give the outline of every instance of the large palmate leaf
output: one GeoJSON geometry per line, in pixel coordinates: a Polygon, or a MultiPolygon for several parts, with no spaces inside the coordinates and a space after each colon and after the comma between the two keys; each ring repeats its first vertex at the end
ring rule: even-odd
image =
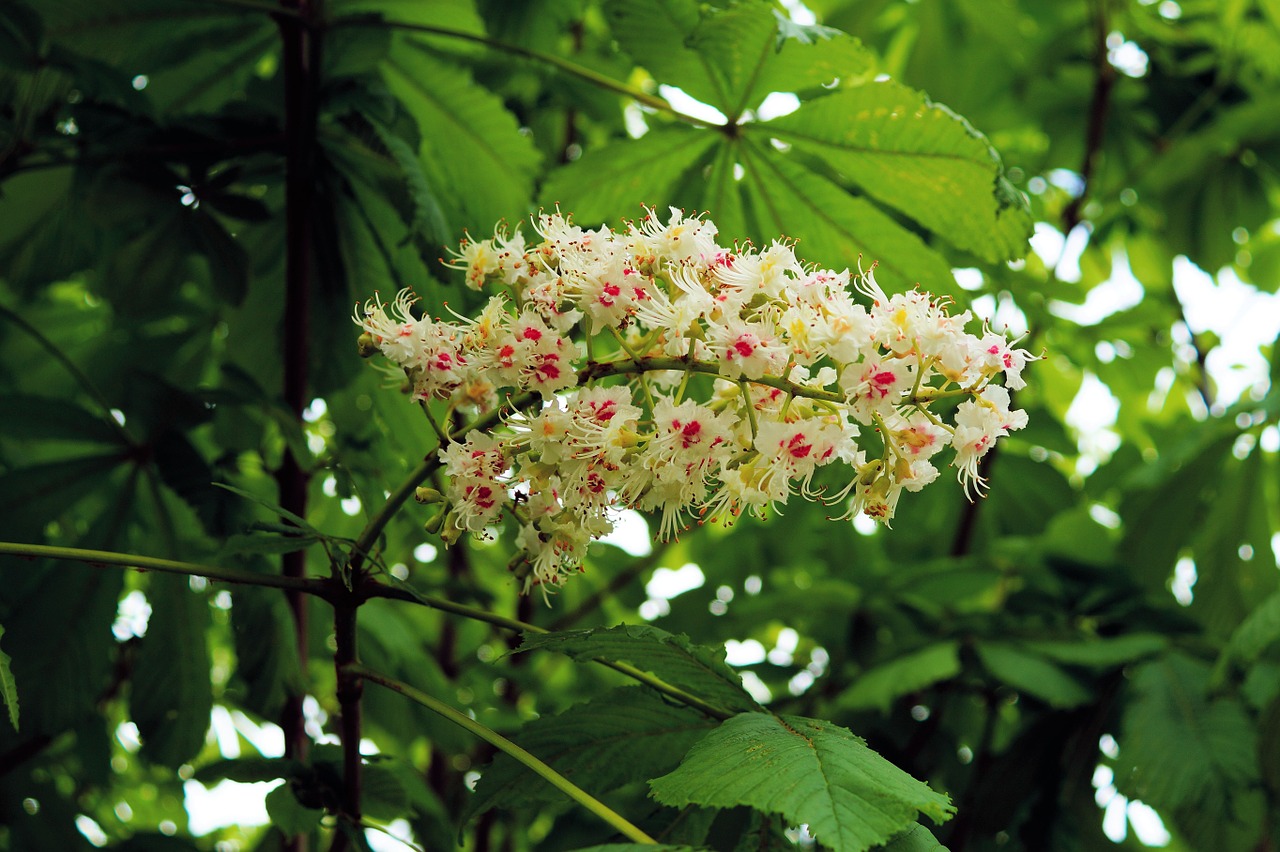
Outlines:
{"type": "Polygon", "coordinates": [[[547,649],[557,651],[578,660],[605,660],[629,663],[730,712],[756,710],[760,706],[743,690],[738,674],[725,663],[725,651],[694,644],[684,635],[674,635],[649,625],[621,625],[614,627],[535,634],[525,633],[519,650],[547,649]]]}
{"type": "MultiPolygon", "coordinates": [[[[649,779],[673,770],[688,749],[717,723],[701,714],[667,701],[648,689],[623,686],[555,716],[541,718],[528,723],[515,738],[516,742],[588,792],[599,795],[627,783],[649,779]]],[[[500,754],[477,782],[475,796],[468,802],[467,817],[479,814],[495,806],[516,807],[539,801],[556,801],[563,796],[513,759],[500,754]]]]}
{"type": "Polygon", "coordinates": [[[764,713],[744,713],[730,719],[695,745],[676,771],[650,782],[653,798],[672,806],[695,804],[725,808],[743,805],[766,812],[781,814],[790,824],[805,824],[821,844],[839,852],[857,852],[876,846],[911,828],[921,813],[940,823],[955,812],[950,800],[886,761],[850,731],[827,722],[793,716],[776,716],[764,713]]]}

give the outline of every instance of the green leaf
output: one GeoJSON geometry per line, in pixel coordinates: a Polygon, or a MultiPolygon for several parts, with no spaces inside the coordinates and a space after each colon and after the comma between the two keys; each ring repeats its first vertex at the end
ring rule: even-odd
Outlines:
{"type": "Polygon", "coordinates": [[[688,41],[701,20],[699,8],[692,0],[612,0],[605,4],[604,10],[612,33],[622,47],[651,72],[656,80],[678,87],[699,101],[727,109],[728,96],[723,83],[713,71],[708,57],[691,48],[688,41]]]}
{"type": "Polygon", "coordinates": [[[255,783],[293,777],[301,770],[301,764],[294,760],[282,758],[241,757],[216,761],[201,768],[193,775],[194,779],[209,787],[222,780],[229,780],[241,783],[255,783]]]}
{"type": "Polygon", "coordinates": [[[960,672],[959,645],[954,641],[948,641],[923,648],[872,668],[858,675],[853,685],[838,697],[837,706],[849,709],[877,708],[885,713],[898,697],[924,688],[936,682],[954,677],[960,672]]]}
{"type": "Polygon", "coordinates": [[[1223,671],[1228,664],[1248,664],[1256,660],[1267,648],[1280,639],[1280,592],[1276,592],[1260,602],[1238,627],[1233,632],[1219,660],[1217,668],[1223,671]]]}
{"type": "MultiPolygon", "coordinates": [[[[7,708],[10,721],[16,732],[19,728],[19,700],[16,681],[11,670],[11,659],[8,654],[0,649],[0,697],[7,708]]],[[[0,624],[0,639],[4,634],[4,628],[0,624]]]]}
{"type": "Polygon", "coordinates": [[[668,843],[604,843],[599,846],[588,846],[578,849],[574,852],[694,852],[695,847],[687,846],[674,846],[668,843]]]}
{"type": "MultiPolygon", "coordinates": [[[[866,199],[854,196],[822,176],[796,163],[794,158],[768,148],[746,145],[741,147],[745,176],[740,183],[749,215],[755,224],[753,231],[770,240],[781,234],[798,240],[797,253],[807,261],[839,268],[867,268],[876,263],[876,278],[889,293],[903,291],[918,285],[936,295],[966,298],[956,283],[946,260],[914,234],[866,199]]],[[[707,194],[724,189],[708,185],[707,194]]]]}
{"type": "Polygon", "coordinates": [[[1000,681],[1018,690],[1041,699],[1056,708],[1072,707],[1089,702],[1093,697],[1091,692],[1077,680],[1044,657],[1009,643],[995,642],[981,642],[975,646],[978,655],[984,666],[1000,681]]]}
{"type": "Polygon", "coordinates": [[[79,441],[108,444],[121,444],[121,433],[103,419],[77,404],[63,399],[19,393],[0,394],[0,409],[7,413],[0,421],[0,435],[23,440],[79,441]]]}
{"type": "Polygon", "coordinates": [[[210,678],[210,661],[205,633],[209,623],[209,608],[204,596],[191,592],[186,576],[154,574],[148,587],[148,598],[153,611],[136,663],[130,699],[130,711],[143,743],[141,754],[149,760],[165,766],[176,767],[191,760],[203,748],[213,702],[210,678]]]}
{"type": "Polygon", "coordinates": [[[795,24],[774,11],[778,23],[777,50],[770,54],[762,66],[747,102],[751,104],[774,91],[799,93],[835,83],[847,85],[861,81],[875,70],[876,56],[855,38],[844,32],[821,26],[803,26],[795,24]]]}
{"type": "Polygon", "coordinates": [[[1160,634],[1148,633],[1133,633],[1114,637],[1100,638],[1089,638],[1078,641],[1028,641],[1022,644],[1027,649],[1061,663],[1101,669],[1112,668],[1124,665],[1161,652],[1168,647],[1168,639],[1160,634]]]}
{"type": "Polygon", "coordinates": [[[231,492],[247,500],[265,508],[277,516],[293,523],[302,531],[308,533],[317,538],[324,538],[323,534],[307,522],[304,518],[269,501],[249,491],[224,483],[212,483],[217,487],[231,492]]]}
{"type": "Polygon", "coordinates": [[[464,70],[437,59],[411,43],[398,42],[382,68],[387,86],[415,119],[423,133],[422,156],[438,165],[449,182],[449,194],[460,199],[473,224],[489,227],[501,219],[522,216],[527,212],[539,155],[531,141],[519,133],[517,123],[498,97],[477,85],[464,70]]]}
{"type": "Polygon", "coordinates": [[[269,791],[265,798],[265,807],[273,825],[288,837],[308,832],[317,827],[325,813],[323,809],[305,807],[298,801],[291,788],[290,784],[286,782],[269,791]]]}
{"type": "Polygon", "coordinates": [[[940,844],[928,829],[921,825],[917,824],[908,831],[896,837],[883,847],[884,852],[948,852],[947,847],[940,844]]]}
{"type": "Polygon", "coordinates": [[[1228,698],[1208,699],[1209,668],[1206,664],[1177,653],[1139,666],[1131,680],[1134,697],[1127,703],[1122,722],[1116,782],[1122,792],[1160,809],[1198,803],[1211,795],[1222,795],[1258,780],[1256,729],[1237,700],[1228,698]]]}
{"type": "Polygon", "coordinates": [[[374,763],[363,766],[361,776],[362,782],[361,803],[364,813],[372,819],[388,822],[409,815],[410,809],[409,793],[397,772],[389,767],[374,763]]]}
{"type": "Polygon", "coordinates": [[[921,813],[940,823],[955,812],[950,800],[886,761],[848,730],[820,720],[746,712],[730,719],[695,745],[675,772],[649,782],[654,799],[675,807],[692,804],[726,808],[744,805],[769,813],[779,813],[791,824],[806,824],[820,844],[841,852],[859,852],[885,842],[911,827],[921,813]]]}
{"type": "Polygon", "coordinates": [[[286,601],[276,590],[243,586],[233,590],[232,623],[236,661],[235,679],[236,698],[245,708],[268,718],[275,718],[283,706],[287,696],[301,694],[305,688],[297,652],[297,643],[293,627],[293,618],[286,601]]]}
{"type": "Polygon", "coordinates": [[[11,3],[0,9],[0,66],[13,71],[30,72],[38,70],[40,62],[40,50],[43,40],[43,23],[39,15],[23,3],[11,3]]]}
{"type": "Polygon", "coordinates": [[[117,453],[95,454],[12,469],[0,475],[0,513],[13,528],[21,529],[27,527],[40,529],[52,518],[59,517],[96,491],[100,490],[108,480],[106,475],[125,460],[117,453]]]}
{"type": "Polygon", "coordinates": [[[196,210],[187,225],[192,235],[193,247],[201,253],[208,265],[210,278],[215,293],[221,301],[236,307],[242,303],[248,291],[250,274],[248,254],[243,246],[212,216],[201,210],[196,210]]]}
{"type": "Polygon", "coordinates": [[[1033,226],[1025,199],[1004,180],[1000,160],[988,141],[963,119],[921,93],[886,80],[854,87],[811,101],[792,114],[750,128],[792,144],[797,150],[819,157],[880,202],[899,211],[950,242],[992,263],[1023,256],[1033,226]]]}
{"type": "MultiPolygon", "coordinates": [[[[27,735],[55,734],[68,728],[90,714],[109,680],[115,643],[111,633],[124,572],[59,563],[32,572],[29,565],[23,568],[34,575],[26,579],[20,596],[16,601],[0,594],[9,612],[0,611],[5,620],[6,644],[13,655],[11,671],[15,681],[22,684],[23,717],[27,735]]],[[[21,574],[7,572],[3,575],[8,583],[21,574]]]]}
{"type": "MultiPolygon", "coordinates": [[[[634,781],[646,780],[673,770],[682,756],[716,723],[701,714],[665,700],[649,689],[623,686],[555,716],[543,717],[526,724],[514,740],[586,791],[599,795],[634,781]]],[[[515,808],[542,801],[562,801],[563,794],[539,780],[531,771],[502,753],[482,774],[464,814],[464,822],[494,807],[515,808]]]]}
{"type": "Polygon", "coordinates": [[[674,127],[654,130],[637,140],[622,141],[590,152],[577,161],[552,172],[541,193],[542,204],[549,206],[559,204],[581,223],[604,222],[626,211],[639,214],[639,205],[644,204],[660,209],[670,203],[675,185],[695,164],[702,160],[719,140],[715,134],[683,127],[674,127]]]}
{"type": "Polygon", "coordinates": [[[627,662],[656,675],[663,680],[730,711],[756,710],[759,706],[742,687],[739,675],[725,663],[725,650],[692,644],[685,634],[675,635],[649,625],[619,625],[611,628],[598,628],[539,634],[524,633],[519,651],[546,649],[566,654],[576,660],[605,660],[627,662]]]}

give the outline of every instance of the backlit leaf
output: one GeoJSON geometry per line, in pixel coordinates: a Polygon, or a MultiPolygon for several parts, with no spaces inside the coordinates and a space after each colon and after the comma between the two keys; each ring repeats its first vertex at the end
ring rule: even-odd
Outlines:
{"type": "Polygon", "coordinates": [[[742,805],[781,815],[791,824],[806,824],[819,843],[838,852],[858,852],[883,843],[911,827],[922,813],[941,823],[955,811],[947,797],[936,793],[877,754],[848,730],[820,720],[746,712],[728,720],[693,747],[677,770],[649,783],[654,798],[673,807],[694,804],[727,808],[742,805]]]}

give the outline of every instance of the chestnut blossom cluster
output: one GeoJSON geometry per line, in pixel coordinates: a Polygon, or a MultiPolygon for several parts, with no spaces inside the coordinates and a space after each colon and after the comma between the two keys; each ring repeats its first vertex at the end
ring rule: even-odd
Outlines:
{"type": "Polygon", "coordinates": [[[444,496],[421,488],[420,498],[445,503],[433,526],[449,541],[466,532],[484,535],[509,518],[517,525],[520,556],[512,566],[528,587],[557,585],[579,567],[589,541],[608,534],[623,507],[653,514],[664,540],[692,523],[777,511],[796,494],[888,523],[904,491],[916,492],[940,476],[934,458],[945,450],[969,496],[982,491],[978,463],[999,438],[1026,425],[1026,413],[1010,407],[1009,389],[1021,388],[1029,353],[990,329],[968,334],[969,311],[950,316],[944,304],[917,290],[888,296],[875,281],[873,271],[836,271],[805,265],[781,239],[764,248],[720,246],[713,222],[672,209],[665,224],[654,211],[620,231],[583,229],[558,212],[536,217],[537,243],[500,228],[490,240],[465,239],[451,261],[472,289],[491,294],[474,318],[417,316],[407,290],[387,304],[376,298],[356,311],[366,352],[379,351],[405,373],[417,401],[440,400],[491,425],[446,442],[438,454],[449,483],[444,496]]]}

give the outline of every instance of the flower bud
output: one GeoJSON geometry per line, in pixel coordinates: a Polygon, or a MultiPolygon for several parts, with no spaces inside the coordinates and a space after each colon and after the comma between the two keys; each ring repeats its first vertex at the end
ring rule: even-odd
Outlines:
{"type": "Polygon", "coordinates": [[[368,358],[378,353],[379,349],[375,336],[368,332],[365,332],[358,336],[357,342],[358,352],[362,358],[368,358]]]}
{"type": "Polygon", "coordinates": [[[445,526],[445,522],[449,514],[449,509],[446,507],[427,520],[423,527],[429,534],[442,534],[442,530],[445,526]]]}
{"type": "Polygon", "coordinates": [[[421,486],[415,489],[415,498],[419,503],[428,504],[443,502],[445,498],[437,489],[421,486]]]}

